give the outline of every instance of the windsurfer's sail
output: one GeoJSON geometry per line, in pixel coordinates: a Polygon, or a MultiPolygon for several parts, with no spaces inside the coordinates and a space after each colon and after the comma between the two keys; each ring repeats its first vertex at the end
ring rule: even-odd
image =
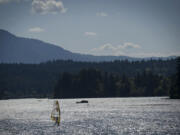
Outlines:
{"type": "Polygon", "coordinates": [[[60,113],[60,109],[59,102],[57,101],[55,101],[53,107],[53,109],[51,113],[51,120],[54,121],[59,125],[60,123],[60,117],[61,119],[60,113]]]}

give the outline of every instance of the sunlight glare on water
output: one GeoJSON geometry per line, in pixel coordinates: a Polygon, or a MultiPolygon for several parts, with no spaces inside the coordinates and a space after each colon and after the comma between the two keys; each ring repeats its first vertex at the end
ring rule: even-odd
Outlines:
{"type": "Polygon", "coordinates": [[[180,100],[171,100],[165,97],[152,97],[148,98],[97,98],[85,99],[90,102],[86,104],[76,104],[76,102],[83,99],[58,99],[60,103],[61,113],[61,123],[60,127],[54,126],[54,123],[50,120],[50,116],[53,105],[53,99],[23,99],[1,100],[0,103],[0,135],[23,134],[48,134],[98,134],[110,134],[119,135],[140,134],[152,135],[156,134],[158,135],[171,134],[176,135],[180,134],[180,100]]]}

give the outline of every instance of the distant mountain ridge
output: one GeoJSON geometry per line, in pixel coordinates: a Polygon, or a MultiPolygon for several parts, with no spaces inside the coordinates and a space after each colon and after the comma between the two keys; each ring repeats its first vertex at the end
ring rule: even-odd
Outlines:
{"type": "Polygon", "coordinates": [[[48,61],[53,60],[69,60],[78,61],[97,62],[105,61],[124,60],[128,60],[132,61],[136,60],[140,60],[140,58],[134,58],[126,56],[97,56],[74,53],[64,49],[62,47],[47,43],[44,42],[39,40],[26,38],[18,37],[4,30],[0,30],[0,63],[39,63],[48,61]]]}

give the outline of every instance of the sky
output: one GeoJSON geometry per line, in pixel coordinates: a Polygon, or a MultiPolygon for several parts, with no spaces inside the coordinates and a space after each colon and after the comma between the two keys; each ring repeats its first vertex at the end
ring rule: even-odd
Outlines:
{"type": "Polygon", "coordinates": [[[103,55],[116,55],[114,56],[124,55],[134,57],[150,57],[154,56],[158,57],[175,55],[180,57],[180,0],[0,0],[0,28],[8,31],[18,36],[37,39],[60,46],[70,51],[84,54],[103,55]]]}

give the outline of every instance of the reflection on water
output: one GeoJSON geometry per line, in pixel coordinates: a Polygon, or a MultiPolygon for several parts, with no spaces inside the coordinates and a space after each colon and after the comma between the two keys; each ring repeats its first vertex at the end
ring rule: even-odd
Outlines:
{"type": "Polygon", "coordinates": [[[180,134],[180,100],[171,100],[165,97],[161,98],[157,97],[153,98],[106,98],[86,99],[90,102],[87,104],[75,104],[82,99],[66,99],[60,100],[61,110],[61,126],[59,127],[54,126],[54,123],[50,119],[50,115],[53,104],[53,99],[28,99],[6,100],[0,100],[0,135],[17,134],[80,134],[118,134],[122,135],[131,134],[138,134],[142,135],[146,134],[151,135],[158,134],[156,135],[173,134],[180,134]]]}

